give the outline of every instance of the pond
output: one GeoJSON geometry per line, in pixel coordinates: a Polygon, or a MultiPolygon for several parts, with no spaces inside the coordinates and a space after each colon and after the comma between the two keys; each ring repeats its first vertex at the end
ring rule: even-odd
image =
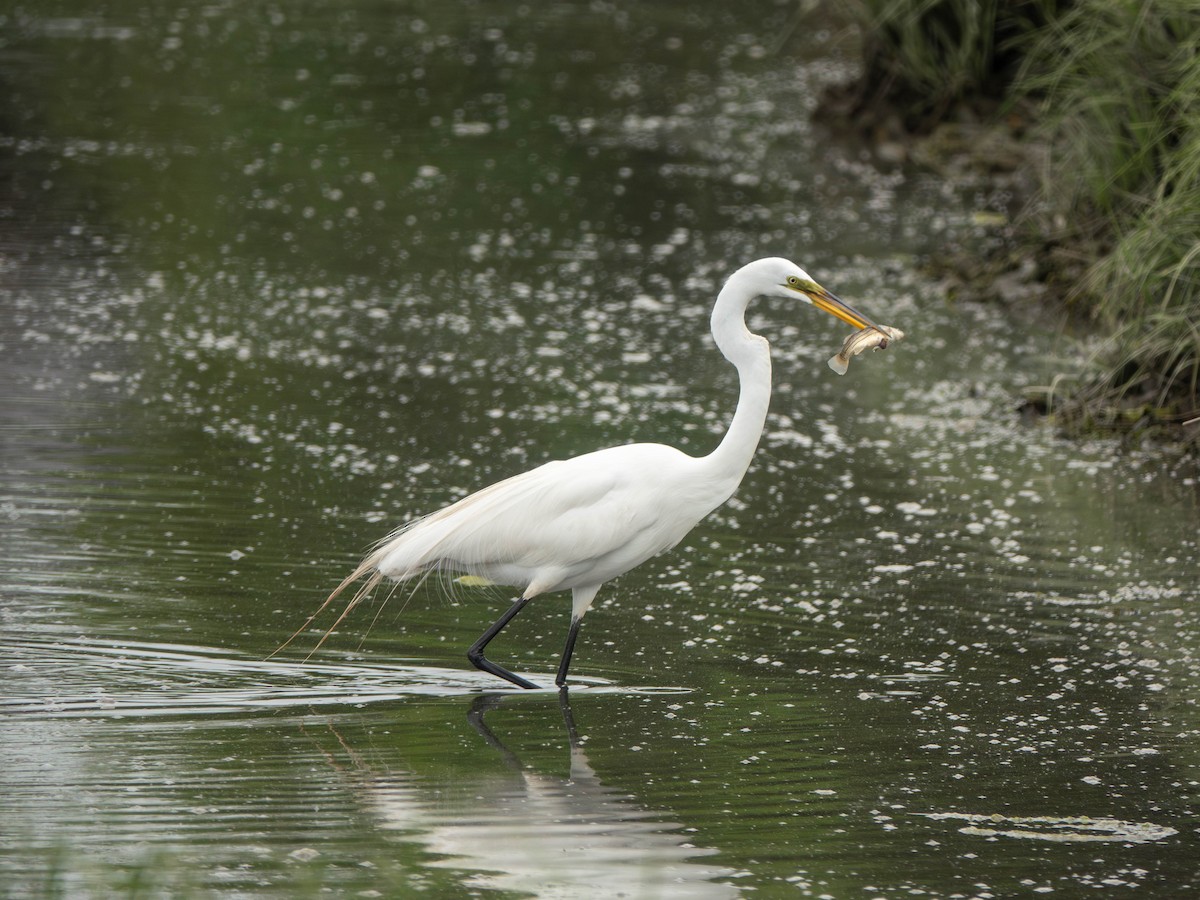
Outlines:
{"type": "MultiPolygon", "coordinates": [[[[991,897],[1137,889],[1166,897],[1200,891],[1200,496],[1195,465],[1161,449],[1067,442],[1014,413],[1022,387],[1044,383],[1083,350],[1048,315],[950,301],[919,263],[954,242],[988,241],[1007,199],[888,165],[812,118],[821,88],[852,73],[846,34],[791,4],[430,3],[117,2],[46,0],[1,12],[0,75],[7,89],[0,134],[0,359],[2,680],[0,878],[6,895],[681,897],[991,897]],[[503,589],[436,580],[363,604],[310,656],[331,616],[269,659],[376,541],[400,523],[537,463],[631,440],[660,441],[703,455],[720,439],[736,401],[736,375],[708,337],[708,310],[724,278],[742,263],[766,255],[789,256],[864,312],[909,333],[903,344],[857,359],[841,379],[825,367],[847,328],[812,310],[764,299],[749,320],[773,344],[776,393],[759,453],[738,494],[672,550],[605,586],[583,626],[569,692],[516,690],[468,666],[464,650],[513,599],[503,589]]],[[[549,685],[569,620],[566,594],[539,598],[488,650],[497,660],[549,685]]]]}

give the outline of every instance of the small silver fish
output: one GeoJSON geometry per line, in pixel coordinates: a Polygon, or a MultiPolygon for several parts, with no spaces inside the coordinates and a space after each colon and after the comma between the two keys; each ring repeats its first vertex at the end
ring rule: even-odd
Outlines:
{"type": "Polygon", "coordinates": [[[827,361],[833,371],[840,375],[845,374],[848,369],[850,358],[863,352],[867,349],[886,349],[891,341],[900,341],[904,336],[904,331],[888,326],[870,326],[848,336],[844,341],[841,350],[827,361]]]}

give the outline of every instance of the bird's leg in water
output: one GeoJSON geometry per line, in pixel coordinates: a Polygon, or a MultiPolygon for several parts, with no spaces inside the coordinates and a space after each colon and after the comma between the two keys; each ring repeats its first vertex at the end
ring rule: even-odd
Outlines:
{"type": "Polygon", "coordinates": [[[567,673],[574,649],[582,618],[573,616],[570,625],[567,639],[561,659],[555,683],[563,691],[567,689],[566,681],[567,673]]]}
{"type": "Polygon", "coordinates": [[[520,687],[528,689],[537,689],[538,686],[485,658],[483,652],[486,646],[523,608],[530,600],[526,597],[520,597],[497,621],[491,625],[467,651],[467,657],[475,667],[508,681],[520,687]]]}

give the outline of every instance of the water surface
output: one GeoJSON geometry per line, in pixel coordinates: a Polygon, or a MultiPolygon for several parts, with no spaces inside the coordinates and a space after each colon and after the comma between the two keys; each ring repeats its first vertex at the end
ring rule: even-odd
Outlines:
{"type": "MultiPolygon", "coordinates": [[[[1200,643],[1197,471],[1163,450],[1070,443],[1015,419],[1015,399],[1077,348],[1030,315],[954,302],[920,273],[919,260],[953,241],[992,239],[974,223],[1006,201],[877,164],[859,144],[811,121],[821,86],[848,74],[837,29],[772,2],[619,10],[604,4],[112,4],[55,0],[2,12],[0,156],[0,330],[3,568],[0,876],[10,894],[382,895],[594,897],[598,885],[630,897],[1071,895],[1128,887],[1172,897],[1196,890],[1200,643]],[[374,541],[402,521],[542,461],[629,440],[661,440],[701,454],[717,442],[732,410],[736,377],[706,336],[708,308],[725,274],[761,255],[786,255],[873,316],[906,329],[907,343],[857,360],[840,380],[824,366],[844,335],[839,322],[773,301],[754,306],[750,320],[774,344],[776,395],[758,458],[737,496],[672,552],[606,586],[582,630],[569,705],[553,691],[513,692],[466,665],[463,651],[511,599],[501,591],[435,583],[355,614],[308,660],[319,630],[267,660],[374,541]]],[[[495,658],[549,685],[568,620],[566,597],[540,599],[492,647],[495,658]]]]}

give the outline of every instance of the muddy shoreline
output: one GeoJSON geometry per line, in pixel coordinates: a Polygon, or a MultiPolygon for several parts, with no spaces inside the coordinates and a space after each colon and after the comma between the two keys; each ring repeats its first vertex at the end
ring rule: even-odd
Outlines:
{"type": "Polygon", "coordinates": [[[865,90],[861,79],[827,89],[815,116],[834,132],[863,141],[883,164],[912,167],[940,177],[961,192],[975,191],[1002,202],[976,214],[988,237],[961,235],[928,251],[921,259],[922,269],[942,283],[948,298],[1003,304],[1041,322],[1049,321],[1079,340],[1077,365],[1059,374],[1049,385],[1026,388],[1013,413],[1028,421],[1040,421],[1072,438],[1115,437],[1132,446],[1147,441],[1171,444],[1193,454],[1200,454],[1200,426],[1183,395],[1164,405],[1161,383],[1151,375],[1110,370],[1085,344],[1104,343],[1106,330],[1080,299],[1080,285],[1098,248],[1052,233],[1053,222],[1042,201],[1040,181],[1048,166],[1051,149],[1038,131],[1038,110],[1032,103],[1020,102],[1001,109],[997,102],[975,98],[942,110],[940,119],[904,120],[893,97],[865,90]]]}

